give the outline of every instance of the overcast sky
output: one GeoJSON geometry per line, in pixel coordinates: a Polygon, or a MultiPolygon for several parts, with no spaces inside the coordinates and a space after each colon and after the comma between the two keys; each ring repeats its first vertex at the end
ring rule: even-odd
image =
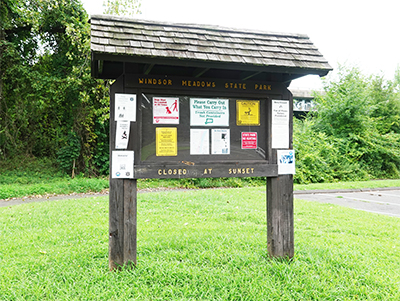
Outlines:
{"type": "MultiPolygon", "coordinates": [[[[199,1],[177,0],[142,0],[142,14],[137,17],[141,19],[182,23],[211,24],[220,26],[278,32],[307,34],[334,69],[340,64],[360,67],[365,74],[382,74],[388,79],[393,79],[395,70],[400,64],[400,27],[399,22],[400,3],[395,0],[382,0],[378,1],[364,0],[337,0],[333,1],[315,0],[246,0],[242,1],[228,0],[203,0],[199,1]]],[[[291,88],[317,89],[320,85],[318,76],[308,76],[292,82],[291,88]]],[[[89,15],[94,14],[103,14],[102,0],[81,0],[89,15]]]]}

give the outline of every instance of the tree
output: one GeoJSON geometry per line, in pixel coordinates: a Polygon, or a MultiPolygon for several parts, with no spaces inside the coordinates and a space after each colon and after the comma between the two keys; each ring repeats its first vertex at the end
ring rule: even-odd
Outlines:
{"type": "Polygon", "coordinates": [[[315,100],[318,105],[315,114],[315,127],[320,131],[324,132],[329,135],[347,137],[351,134],[365,132],[371,124],[368,119],[371,110],[370,103],[370,98],[367,91],[368,81],[358,68],[347,68],[340,66],[338,73],[338,81],[325,82],[325,94],[317,95],[315,100]]]}
{"type": "Polygon", "coordinates": [[[121,16],[126,16],[133,17],[134,15],[141,14],[141,10],[140,9],[141,5],[141,1],[139,0],[107,0],[102,4],[105,8],[104,14],[116,15],[121,16]]]}
{"type": "Polygon", "coordinates": [[[324,94],[316,95],[317,110],[305,120],[294,122],[294,146],[296,150],[296,159],[298,167],[295,178],[297,182],[331,181],[340,180],[359,180],[373,178],[391,178],[400,176],[400,97],[397,71],[394,81],[387,80],[380,76],[364,76],[358,68],[348,68],[340,66],[337,80],[325,81],[324,94]]]}
{"type": "Polygon", "coordinates": [[[387,80],[382,75],[371,76],[370,81],[369,93],[372,103],[372,107],[371,116],[374,120],[380,134],[387,134],[392,132],[396,133],[400,133],[400,83],[399,79],[400,69],[395,72],[395,77],[393,81],[387,80]]]}
{"type": "Polygon", "coordinates": [[[29,88],[29,83],[28,70],[34,62],[35,54],[38,49],[38,43],[34,36],[35,19],[27,9],[28,4],[34,7],[38,4],[35,0],[29,2],[22,0],[1,0],[0,5],[0,126],[0,153],[5,159],[7,151],[18,149],[25,143],[17,138],[25,125],[22,120],[25,113],[21,108],[21,101],[20,88],[25,86],[29,88]]]}
{"type": "Polygon", "coordinates": [[[55,157],[58,150],[66,146],[71,130],[79,139],[80,154],[76,165],[81,171],[94,169],[92,158],[98,136],[96,127],[103,122],[108,113],[108,98],[107,87],[104,81],[92,79],[90,73],[90,31],[88,17],[79,0],[58,0],[14,1],[8,0],[7,8],[1,11],[4,22],[2,24],[3,34],[1,58],[1,69],[2,89],[0,107],[0,148],[4,156],[26,155],[55,157]]]}
{"type": "MultiPolygon", "coordinates": [[[[77,171],[83,171],[95,174],[99,172],[108,172],[108,147],[109,81],[92,79],[90,67],[90,26],[88,22],[88,16],[79,0],[0,0],[0,155],[4,158],[22,155],[57,158],[59,162],[66,170],[73,170],[65,165],[75,161],[77,171]]],[[[140,12],[140,0],[108,0],[106,4],[106,13],[132,15],[140,12]]]]}

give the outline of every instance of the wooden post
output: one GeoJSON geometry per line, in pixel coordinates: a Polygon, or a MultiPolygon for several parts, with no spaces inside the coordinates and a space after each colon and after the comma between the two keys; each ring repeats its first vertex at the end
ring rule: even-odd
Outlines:
{"type": "MultiPolygon", "coordinates": [[[[137,257],[137,179],[114,179],[110,176],[109,201],[109,266],[110,270],[120,269],[124,265],[136,265],[137,257]]],[[[112,165],[112,152],[115,148],[116,125],[114,113],[115,101],[115,93],[123,93],[123,77],[120,77],[111,87],[110,112],[110,170],[112,165]]]]}
{"type": "Polygon", "coordinates": [[[273,178],[267,178],[267,239],[268,251],[271,257],[292,258],[294,255],[294,231],[293,208],[293,175],[283,175],[273,178]]]}
{"type": "Polygon", "coordinates": [[[137,208],[137,180],[110,179],[109,212],[109,266],[110,270],[119,269],[124,265],[136,264],[137,260],[137,208]]]}
{"type": "MultiPolygon", "coordinates": [[[[267,177],[267,246],[270,257],[291,258],[294,256],[294,222],[293,199],[293,175],[281,175],[277,177],[267,177]]],[[[281,89],[287,91],[282,95],[283,99],[289,100],[289,148],[293,148],[293,95],[286,89],[281,89]]],[[[267,154],[270,163],[277,164],[277,150],[269,147],[267,154]]],[[[272,124],[269,120],[267,132],[270,145],[272,136],[272,124]]],[[[268,115],[272,120],[272,103],[268,102],[268,115]]]]}

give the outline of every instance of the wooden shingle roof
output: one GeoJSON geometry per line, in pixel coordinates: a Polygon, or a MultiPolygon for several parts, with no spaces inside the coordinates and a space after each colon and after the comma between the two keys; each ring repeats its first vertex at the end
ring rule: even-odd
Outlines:
{"type": "Polygon", "coordinates": [[[93,15],[91,19],[91,51],[95,60],[119,60],[141,61],[149,64],[155,59],[167,65],[204,66],[229,66],[228,69],[237,68],[244,70],[252,70],[298,74],[317,74],[324,77],[332,68],[306,35],[276,33],[226,28],[214,26],[187,24],[179,24],[156,22],[102,15],[93,15]]]}

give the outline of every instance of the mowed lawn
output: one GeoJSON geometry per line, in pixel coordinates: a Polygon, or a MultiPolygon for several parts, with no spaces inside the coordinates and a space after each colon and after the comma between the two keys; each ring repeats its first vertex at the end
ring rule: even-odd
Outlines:
{"type": "Polygon", "coordinates": [[[363,212],[328,204],[324,204],[295,200],[295,257],[291,260],[270,259],[267,252],[265,188],[238,188],[148,193],[139,193],[138,198],[138,266],[111,273],[108,269],[108,197],[89,198],[28,204],[0,208],[0,300],[400,300],[400,219],[363,212]]]}

